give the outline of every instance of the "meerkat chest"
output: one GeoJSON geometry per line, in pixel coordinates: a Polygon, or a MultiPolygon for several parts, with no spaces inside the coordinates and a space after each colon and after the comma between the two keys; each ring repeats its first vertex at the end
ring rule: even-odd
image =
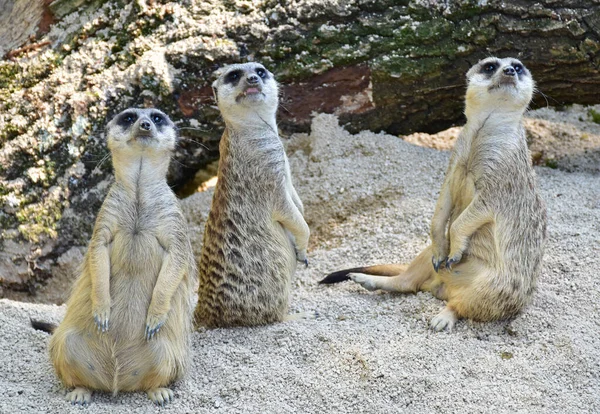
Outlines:
{"type": "Polygon", "coordinates": [[[139,270],[146,271],[151,267],[158,268],[166,251],[160,242],[161,238],[168,230],[169,224],[165,218],[169,216],[169,206],[162,203],[160,199],[143,198],[138,200],[132,200],[120,206],[120,212],[116,215],[117,224],[112,244],[111,255],[113,263],[121,263],[121,267],[128,269],[128,273],[135,273],[139,270]]]}

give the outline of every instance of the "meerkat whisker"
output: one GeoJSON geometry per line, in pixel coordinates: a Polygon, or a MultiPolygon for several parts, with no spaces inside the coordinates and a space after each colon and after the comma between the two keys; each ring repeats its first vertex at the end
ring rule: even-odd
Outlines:
{"type": "Polygon", "coordinates": [[[207,146],[200,142],[190,138],[184,137],[179,137],[180,140],[189,141],[194,143],[204,148],[209,151],[211,150],[207,147],[207,146]]]}

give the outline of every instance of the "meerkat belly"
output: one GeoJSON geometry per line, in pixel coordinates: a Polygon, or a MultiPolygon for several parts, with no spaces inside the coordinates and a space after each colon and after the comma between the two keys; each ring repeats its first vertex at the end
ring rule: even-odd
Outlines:
{"type": "Polygon", "coordinates": [[[287,310],[290,280],[296,265],[295,251],[290,236],[279,223],[273,220],[269,214],[261,214],[242,216],[240,211],[224,211],[218,219],[213,220],[209,219],[205,236],[205,243],[200,263],[200,294],[199,303],[202,309],[199,316],[203,323],[209,326],[220,325],[240,325],[270,323],[281,319],[287,310]],[[235,223],[230,219],[230,215],[236,218],[235,223]]]}
{"type": "Polygon", "coordinates": [[[154,234],[149,230],[141,229],[137,231],[121,231],[116,233],[113,242],[110,247],[111,269],[110,285],[111,307],[111,328],[118,332],[121,338],[143,338],[148,308],[152,295],[162,264],[165,253],[154,234]]]}

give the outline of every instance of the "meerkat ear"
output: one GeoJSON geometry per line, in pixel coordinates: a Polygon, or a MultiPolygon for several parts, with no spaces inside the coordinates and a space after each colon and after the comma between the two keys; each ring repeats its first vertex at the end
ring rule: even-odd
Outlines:
{"type": "Polygon", "coordinates": [[[218,90],[214,83],[213,82],[212,89],[214,98],[216,103],[218,104],[218,90]]]}

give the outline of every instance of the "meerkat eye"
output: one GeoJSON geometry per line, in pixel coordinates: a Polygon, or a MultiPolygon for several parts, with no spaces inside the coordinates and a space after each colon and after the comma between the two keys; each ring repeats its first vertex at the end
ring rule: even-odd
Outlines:
{"type": "Polygon", "coordinates": [[[260,68],[256,70],[256,74],[257,73],[259,77],[263,79],[266,78],[266,71],[264,69],[260,68]]]}
{"type": "Polygon", "coordinates": [[[226,75],[225,79],[225,83],[235,83],[240,79],[241,75],[241,71],[237,70],[234,70],[226,75]]]}
{"type": "Polygon", "coordinates": [[[483,68],[486,73],[493,73],[496,69],[496,65],[492,63],[489,63],[485,65],[484,68],[483,68]]]}
{"type": "Polygon", "coordinates": [[[520,64],[513,64],[513,67],[516,73],[519,74],[523,73],[523,66],[520,64]]]}
{"type": "Polygon", "coordinates": [[[126,113],[121,116],[118,123],[124,126],[128,126],[135,122],[137,119],[137,115],[132,113],[126,113]]]}
{"type": "Polygon", "coordinates": [[[161,124],[164,120],[164,119],[161,115],[157,114],[153,114],[152,117],[152,121],[157,125],[161,124]]]}

